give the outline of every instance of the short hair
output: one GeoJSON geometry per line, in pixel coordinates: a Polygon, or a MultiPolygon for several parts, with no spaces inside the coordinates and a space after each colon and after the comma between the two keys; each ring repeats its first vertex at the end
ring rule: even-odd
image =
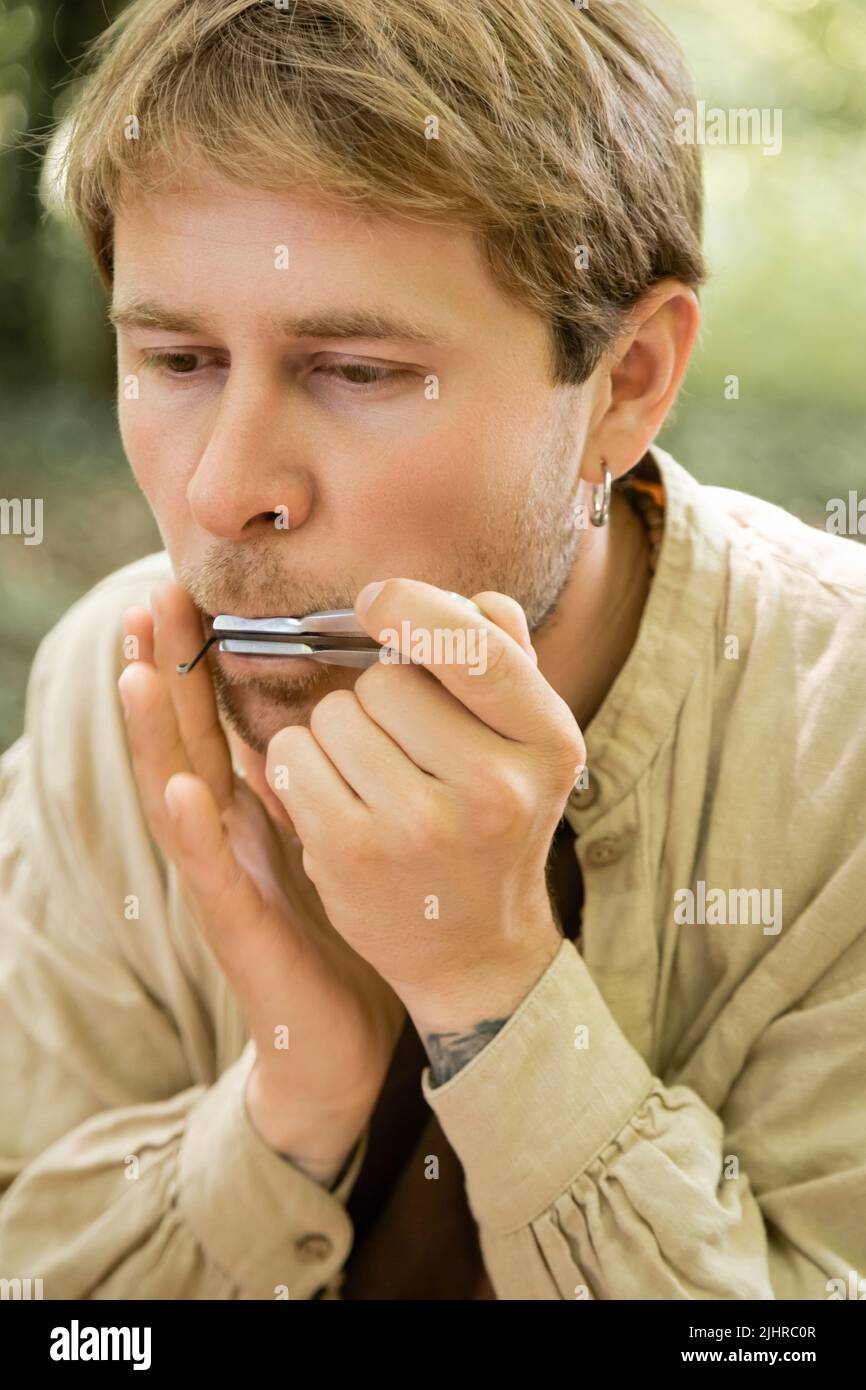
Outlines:
{"type": "Polygon", "coordinates": [[[66,118],[66,139],[58,158],[64,206],[80,223],[103,283],[110,289],[113,273],[113,215],[129,191],[158,189],[166,173],[182,172],[192,156],[237,184],[270,190],[304,189],[357,209],[471,228],[497,286],[546,318],[552,331],[550,366],[555,384],[578,384],[587,379],[624,326],[626,312],[654,283],[673,276],[696,290],[708,277],[702,253],[703,186],[700,149],[676,140],[676,112],[695,103],[691,77],[676,40],[637,0],[335,0],[133,0],[84,54],[85,77],[66,118]]]}

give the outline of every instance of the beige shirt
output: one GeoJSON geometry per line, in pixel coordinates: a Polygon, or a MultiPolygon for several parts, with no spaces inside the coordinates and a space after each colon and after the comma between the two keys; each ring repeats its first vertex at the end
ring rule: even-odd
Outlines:
{"type": "MultiPolygon", "coordinates": [[[[471,1062],[440,1088],[422,1073],[422,1092],[460,1161],[488,1275],[499,1299],[824,1299],[830,1278],[866,1277],[866,548],[806,527],[779,509],[737,492],[702,486],[657,446],[667,505],[663,547],[635,646],[586,734],[590,783],[567,806],[585,889],[582,956],[568,939],[510,1021],[471,1062]]],[[[0,761],[0,1022],[0,1278],[42,1278],[45,1297],[231,1299],[336,1297],[353,1233],[345,1205],[366,1152],[366,1132],[335,1191],[321,1187],[261,1142],[243,1108],[252,1051],[239,1007],[178,893],[177,875],[149,835],[131,770],[116,684],[122,665],[122,612],[172,573],[164,552],[114,572],[71,608],[40,645],[29,681],[25,732],[0,761]]]]}

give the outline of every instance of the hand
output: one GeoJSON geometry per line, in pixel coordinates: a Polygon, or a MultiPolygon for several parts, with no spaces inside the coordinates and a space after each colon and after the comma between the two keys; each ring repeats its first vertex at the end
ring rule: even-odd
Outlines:
{"type": "Polygon", "coordinates": [[[128,665],[117,683],[128,709],[127,726],[134,770],[150,828],[165,855],[176,863],[186,901],[244,1012],[258,1054],[246,1095],[250,1115],[263,1138],[318,1176],[332,1173],[360,1135],[379,1094],[404,1017],[403,1007],[374,971],[349,949],[333,929],[300,861],[300,847],[288,820],[279,825],[279,802],[274,799],[270,815],[245,780],[234,775],[229,748],[219,721],[211,675],[204,662],[183,678],[174,667],[201,644],[200,620],[188,593],[178,584],[164,584],[152,596],[156,629],[146,608],[133,608],[124,615],[126,632],[138,638],[139,658],[128,665]],[[275,1029],[288,1026],[288,1049],[275,1048],[275,1029]],[[168,798],[178,813],[174,821],[169,814],[168,798]]]}
{"type": "Polygon", "coordinates": [[[346,942],[387,980],[415,1020],[441,1027],[472,1022],[478,1000],[490,1011],[515,1008],[562,943],[546,886],[545,867],[554,830],[585,758],[585,742],[569,708],[538,671],[523,610],[511,597],[487,591],[473,597],[485,616],[475,614],[458,598],[421,581],[390,579],[359,618],[368,634],[406,651],[403,623],[413,634],[476,629],[476,648],[467,635],[463,661],[448,660],[448,649],[420,654],[424,664],[375,664],[361,675],[352,690],[331,691],[313,708],[309,727],[286,727],[273,737],[267,750],[266,779],[292,819],[303,845],[302,864],[317,888],[329,919],[346,942]],[[481,670],[482,638],[486,645],[486,670],[481,670]]]}

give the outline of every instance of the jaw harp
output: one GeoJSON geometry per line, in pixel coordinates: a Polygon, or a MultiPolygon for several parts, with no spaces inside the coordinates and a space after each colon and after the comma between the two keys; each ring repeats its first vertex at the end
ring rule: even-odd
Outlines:
{"type": "Polygon", "coordinates": [[[382,645],[372,639],[360,625],[352,609],[339,609],[311,613],[301,617],[282,617],[246,618],[222,614],[212,619],[213,634],[191,661],[177,665],[177,674],[186,675],[196,666],[213,642],[220,641],[218,650],[229,653],[276,657],[301,656],[328,664],[362,668],[370,666],[378,660],[382,645]]]}

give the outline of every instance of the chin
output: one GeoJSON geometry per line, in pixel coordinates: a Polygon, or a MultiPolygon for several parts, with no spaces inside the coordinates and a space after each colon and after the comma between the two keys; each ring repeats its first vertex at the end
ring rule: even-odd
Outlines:
{"type": "Polygon", "coordinates": [[[359,673],[320,665],[312,676],[296,680],[273,677],[235,682],[228,681],[222,672],[214,672],[214,687],[219,709],[239,737],[259,754],[265,756],[271,739],[284,727],[298,725],[308,726],[314,706],[332,689],[351,688],[359,673]]]}

